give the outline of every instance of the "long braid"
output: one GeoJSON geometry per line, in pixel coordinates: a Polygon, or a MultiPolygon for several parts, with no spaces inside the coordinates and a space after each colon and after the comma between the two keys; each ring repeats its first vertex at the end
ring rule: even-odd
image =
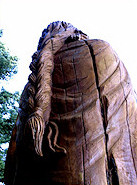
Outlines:
{"type": "MultiPolygon", "coordinates": [[[[22,95],[21,101],[20,104],[20,108],[22,109],[24,104],[26,104],[26,108],[24,110],[28,112],[27,120],[27,124],[31,126],[34,143],[35,150],[38,155],[42,156],[42,143],[45,126],[45,122],[49,122],[50,110],[45,119],[44,118],[44,112],[50,107],[51,101],[52,92],[51,89],[52,84],[51,77],[54,67],[54,61],[53,63],[54,55],[62,46],[63,46],[65,42],[69,37],[74,38],[78,40],[85,39],[87,39],[87,36],[83,33],[75,28],[70,24],[63,22],[57,21],[59,22],[54,22],[52,23],[43,31],[42,36],[39,41],[38,47],[37,50],[32,57],[32,61],[30,65],[30,68],[32,72],[29,77],[29,81],[27,86],[24,92],[25,95],[22,95]],[[23,96],[27,96],[27,101],[25,98],[25,103],[23,97],[23,96]]],[[[56,137],[57,139],[57,135],[58,131],[54,123],[52,123],[52,127],[54,125],[56,132],[57,130],[56,137]]],[[[50,139],[51,127],[49,127],[50,131],[49,132],[48,138],[50,139]]],[[[59,148],[63,148],[58,146],[55,142],[54,145],[59,148]]],[[[56,139],[53,141],[58,140],[56,139]]]]}

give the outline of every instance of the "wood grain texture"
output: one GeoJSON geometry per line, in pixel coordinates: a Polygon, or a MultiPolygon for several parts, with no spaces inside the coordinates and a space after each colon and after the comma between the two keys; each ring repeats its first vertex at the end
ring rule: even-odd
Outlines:
{"type": "MultiPolygon", "coordinates": [[[[113,185],[117,184],[122,185],[137,185],[137,179],[136,177],[137,163],[137,105],[134,93],[128,73],[123,64],[118,57],[109,44],[101,40],[77,40],[63,45],[54,55],[54,67],[52,75],[52,91],[50,113],[49,121],[55,122],[58,128],[59,134],[57,143],[62,147],[66,149],[67,154],[54,152],[50,149],[47,137],[49,131],[47,126],[44,133],[42,147],[43,153],[43,157],[37,156],[32,143],[31,136],[27,138],[28,144],[18,148],[16,155],[16,172],[12,183],[6,182],[6,185],[73,185],[113,185]]],[[[56,131],[54,126],[52,126],[51,143],[53,142],[56,131]]],[[[46,120],[46,113],[44,118],[46,120]]],[[[8,161],[9,156],[6,157],[8,161]]],[[[7,166],[7,172],[9,167],[7,166]]]]}

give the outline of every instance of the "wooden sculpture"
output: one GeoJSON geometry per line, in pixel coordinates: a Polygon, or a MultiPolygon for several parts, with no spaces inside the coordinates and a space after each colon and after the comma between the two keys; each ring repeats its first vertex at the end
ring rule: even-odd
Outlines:
{"type": "Polygon", "coordinates": [[[137,179],[137,107],[136,100],[129,76],[123,64],[111,47],[107,42],[100,40],[89,40],[86,34],[67,23],[58,21],[50,24],[43,32],[39,42],[37,50],[32,57],[32,61],[30,68],[32,72],[22,94],[20,101],[18,118],[12,135],[6,160],[5,177],[5,184],[8,185],[108,185],[137,185],[137,179]]]}

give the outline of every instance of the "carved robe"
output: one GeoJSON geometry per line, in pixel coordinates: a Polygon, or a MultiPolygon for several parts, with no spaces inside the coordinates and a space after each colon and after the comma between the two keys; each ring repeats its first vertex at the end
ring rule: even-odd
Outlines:
{"type": "MultiPolygon", "coordinates": [[[[11,183],[7,181],[6,185],[93,185],[104,185],[108,184],[133,185],[137,184],[136,172],[137,168],[137,112],[135,95],[131,84],[129,76],[123,64],[118,57],[109,44],[101,40],[87,40],[78,40],[64,44],[54,55],[54,66],[51,78],[52,78],[51,90],[52,90],[50,107],[48,107],[50,113],[49,122],[56,123],[49,126],[45,126],[44,134],[42,143],[43,157],[39,157],[35,152],[31,135],[29,131],[24,144],[20,145],[21,142],[16,143],[15,139],[11,138],[11,143],[7,160],[6,174],[8,174],[8,161],[10,161],[10,150],[12,147],[12,143],[18,144],[18,151],[16,151],[16,158],[13,163],[16,164],[15,171],[11,178],[11,183]],[[62,150],[64,149],[67,152],[54,151],[48,146],[54,144],[56,132],[58,136],[57,142],[62,150]]],[[[23,134],[24,130],[23,126],[17,126],[20,130],[20,138],[23,134]]],[[[47,111],[44,115],[44,121],[47,117],[47,111]]]]}

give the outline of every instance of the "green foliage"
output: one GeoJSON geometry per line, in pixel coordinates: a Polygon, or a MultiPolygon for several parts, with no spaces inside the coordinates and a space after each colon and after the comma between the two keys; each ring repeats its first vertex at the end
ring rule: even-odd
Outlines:
{"type": "MultiPolygon", "coordinates": [[[[5,80],[9,79],[12,75],[17,73],[17,62],[18,58],[15,56],[11,56],[9,51],[1,41],[0,42],[0,80],[5,80]]],[[[0,31],[0,37],[1,37],[3,32],[2,31],[1,29],[0,31]]]]}
{"type": "MultiPolygon", "coordinates": [[[[17,109],[19,98],[19,92],[11,93],[7,91],[3,88],[2,89],[0,93],[0,146],[4,143],[5,143],[9,142],[11,135],[13,127],[16,121],[17,115],[17,109]]],[[[4,175],[4,171],[5,161],[7,149],[4,149],[0,148],[0,178],[2,179],[4,175]]]]}
{"type": "MultiPolygon", "coordinates": [[[[15,124],[17,116],[17,110],[19,98],[19,92],[11,93],[2,88],[0,91],[0,179],[3,179],[4,173],[5,160],[6,156],[7,149],[3,149],[2,146],[3,143],[8,143],[10,139],[13,127],[14,123],[15,124]]],[[[11,56],[9,51],[1,41],[0,43],[0,80],[8,80],[12,75],[17,73],[17,57],[13,56],[11,56]]],[[[0,30],[0,37],[2,36],[3,32],[4,31],[0,30]]]]}
{"type": "Polygon", "coordinates": [[[3,30],[0,30],[0,36],[1,38],[3,34],[3,30]]]}
{"type": "MultiPolygon", "coordinates": [[[[5,163],[4,162],[6,157],[7,149],[2,149],[0,146],[0,179],[2,179],[3,179],[4,175],[4,171],[5,163]]],[[[1,180],[1,181],[2,181],[3,180],[1,180]]]]}
{"type": "Polygon", "coordinates": [[[17,103],[19,100],[19,94],[20,93],[16,92],[14,94],[7,91],[3,88],[2,89],[0,93],[0,143],[4,143],[9,142],[12,129],[17,117],[17,108],[18,104],[17,103]]]}
{"type": "Polygon", "coordinates": [[[6,49],[4,44],[1,41],[0,43],[0,79],[9,79],[7,78],[12,76],[12,75],[17,73],[17,57],[15,56],[11,56],[8,49],[6,49]]]}

